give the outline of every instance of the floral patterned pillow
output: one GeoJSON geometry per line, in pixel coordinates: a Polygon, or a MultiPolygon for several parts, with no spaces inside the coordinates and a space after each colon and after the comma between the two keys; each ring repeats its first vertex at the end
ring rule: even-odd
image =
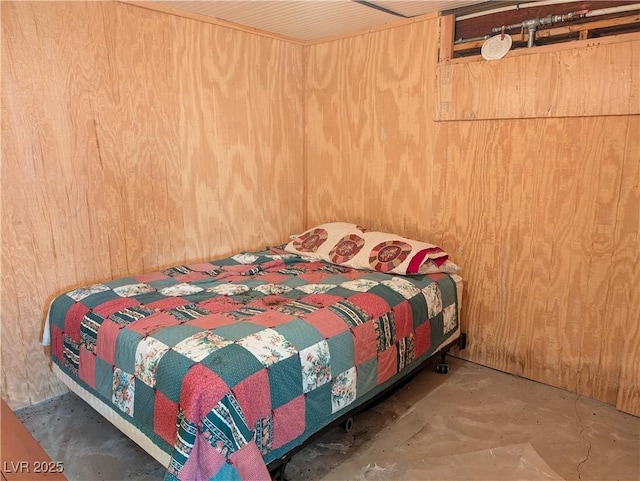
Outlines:
{"type": "Polygon", "coordinates": [[[285,250],[303,256],[357,269],[368,270],[405,275],[417,275],[441,272],[452,273],[459,271],[458,266],[449,260],[446,252],[436,245],[409,239],[393,234],[368,230],[355,224],[337,222],[324,224],[314,227],[295,237],[286,245],[285,250]]]}

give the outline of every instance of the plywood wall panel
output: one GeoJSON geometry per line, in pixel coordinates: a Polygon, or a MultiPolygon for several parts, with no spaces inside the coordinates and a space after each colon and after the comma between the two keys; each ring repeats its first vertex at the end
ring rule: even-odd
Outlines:
{"type": "MultiPolygon", "coordinates": [[[[437,137],[437,132],[425,127],[421,119],[424,111],[434,100],[420,83],[433,52],[426,59],[421,48],[416,49],[412,43],[415,38],[424,35],[424,23],[381,32],[378,36],[355,37],[340,41],[341,48],[335,48],[336,42],[311,46],[308,53],[309,88],[307,99],[308,118],[306,123],[308,152],[311,157],[308,175],[309,185],[313,185],[314,194],[308,196],[310,224],[318,221],[318,213],[324,218],[342,219],[346,216],[376,228],[392,229],[396,221],[416,232],[425,226],[412,214],[419,206],[426,213],[432,208],[423,204],[424,200],[431,201],[431,152],[419,150],[421,143],[437,137]],[[396,191],[395,205],[388,205],[381,189],[396,191]],[[419,154],[425,161],[424,168],[409,160],[419,154]],[[386,215],[389,208],[394,208],[395,216],[386,215]],[[398,50],[406,52],[397,56],[398,50]]],[[[434,169],[442,168],[445,163],[435,163],[434,169]]]]}
{"type": "Polygon", "coordinates": [[[178,132],[178,154],[174,160],[175,164],[171,169],[171,176],[176,183],[172,188],[175,196],[181,196],[187,205],[195,206],[176,215],[184,229],[193,234],[184,236],[185,250],[201,261],[212,255],[224,255],[227,247],[219,215],[212,216],[211,212],[220,212],[220,197],[218,181],[221,177],[216,159],[216,136],[200,126],[214,126],[214,91],[215,77],[212,64],[208,59],[214,35],[215,27],[198,23],[174,16],[171,20],[174,39],[172,51],[176,69],[177,91],[179,99],[176,127],[178,132]]]}
{"type": "Polygon", "coordinates": [[[620,286],[607,300],[607,315],[612,319],[628,319],[622,333],[623,344],[620,354],[620,374],[616,405],[618,409],[640,416],[640,321],[640,291],[637,287],[640,283],[640,167],[640,115],[629,119],[626,135],[626,142],[629,147],[625,156],[620,187],[621,197],[627,201],[620,204],[617,211],[616,236],[625,248],[617,252],[615,257],[621,259],[616,264],[613,278],[630,278],[630,290],[620,286]]]}
{"type": "Polygon", "coordinates": [[[576,117],[598,115],[640,114],[640,77],[637,66],[640,62],[640,35],[636,33],[623,36],[571,42],[563,46],[536,47],[536,52],[542,50],[544,54],[532,53],[527,49],[509,52],[506,57],[497,61],[486,61],[479,57],[444,62],[436,66],[438,80],[436,84],[438,104],[435,115],[436,120],[460,120],[551,117],[568,116],[576,117]]]}
{"type": "MultiPolygon", "coordinates": [[[[437,19],[308,47],[307,73],[307,147],[309,179],[308,208],[309,224],[345,219],[440,243],[461,266],[466,288],[461,327],[469,333],[469,347],[459,354],[473,361],[616,404],[629,405],[638,396],[634,384],[634,329],[638,316],[629,293],[637,254],[638,212],[637,173],[637,115],[626,115],[638,93],[627,90],[566,88],[552,100],[555,111],[565,113],[587,101],[604,107],[616,116],[554,117],[540,113],[539,90],[533,76],[518,94],[534,103],[520,104],[510,119],[434,122],[433,115],[440,106],[434,87],[437,80],[437,19]],[[617,393],[621,369],[626,377],[624,393],[617,393]],[[338,172],[350,178],[351,186],[338,172]]],[[[591,49],[560,54],[581,67],[610,72],[611,65],[633,65],[637,41],[632,39],[600,58],[591,49]]],[[[467,80],[451,77],[458,101],[473,95],[483,99],[472,74],[467,80]]],[[[543,52],[526,60],[540,66],[558,65],[555,53],[543,52]]],[[[494,62],[491,67],[496,79],[513,75],[508,63],[494,62]]],[[[482,85],[492,92],[488,99],[509,93],[484,79],[482,85]]],[[[597,86],[607,81],[603,75],[588,81],[597,86]]]]}
{"type": "Polygon", "coordinates": [[[186,261],[181,174],[182,163],[189,160],[178,152],[178,126],[175,120],[179,100],[173,81],[177,69],[172,52],[172,17],[126,5],[122,5],[115,9],[108,3],[102,7],[110,61],[108,65],[112,88],[103,105],[103,126],[113,130],[108,141],[102,142],[105,150],[112,153],[111,166],[112,172],[119,173],[116,180],[123,196],[118,205],[123,215],[121,228],[124,232],[126,268],[128,272],[147,272],[157,266],[165,266],[173,261],[182,262],[186,261]],[[117,119],[118,129],[112,122],[117,119]]]}
{"type": "Polygon", "coordinates": [[[91,142],[92,124],[84,121],[89,109],[88,90],[96,65],[92,58],[77,63],[76,50],[52,39],[71,35],[71,23],[66,23],[64,14],[69,13],[68,20],[77,20],[79,26],[74,35],[90,49],[97,43],[92,29],[100,19],[85,9],[76,9],[73,13],[62,7],[62,15],[53,15],[54,4],[44,5],[38,13],[33,5],[4,4],[2,10],[3,46],[12,45],[12,49],[3,49],[2,104],[3,138],[2,151],[2,349],[3,396],[11,398],[15,394],[26,404],[60,393],[61,389],[43,368],[46,364],[39,341],[42,319],[52,292],[47,288],[59,281],[77,283],[96,275],[96,269],[106,268],[102,257],[93,263],[95,254],[85,241],[90,235],[90,229],[77,230],[76,224],[87,226],[90,218],[85,194],[93,183],[86,162],[73,166],[78,155],[91,155],[95,150],[95,142],[91,142]],[[39,370],[23,357],[29,351],[41,356],[39,370]],[[76,102],[59,102],[70,96],[76,97],[76,102]],[[50,61],[56,57],[63,59],[58,63],[50,61]],[[51,32],[50,38],[42,32],[51,32]]]}
{"type": "Polygon", "coordinates": [[[288,77],[301,78],[301,47],[276,41],[269,45],[260,37],[248,35],[231,42],[219,29],[213,39],[213,43],[220,54],[211,60],[214,76],[225,76],[227,81],[214,85],[214,92],[218,108],[214,110],[214,134],[217,139],[217,157],[220,171],[225,181],[220,183],[220,194],[223,217],[227,222],[223,227],[233,244],[243,239],[248,248],[259,246],[265,230],[282,239],[300,228],[297,212],[301,212],[303,183],[298,175],[302,166],[302,95],[288,77]],[[289,152],[295,159],[297,170],[290,172],[290,160],[276,152],[289,152]],[[286,52],[300,53],[296,62],[283,62],[286,52]],[[234,215],[242,211],[243,222],[238,224],[234,215]],[[247,55],[252,51],[262,61],[256,62],[247,55]],[[271,128],[260,129],[256,127],[266,121],[271,128]],[[271,223],[268,219],[279,219],[282,223],[271,223]],[[292,120],[282,129],[284,119],[292,120]],[[252,209],[253,205],[261,205],[263,209],[252,209]]]}
{"type": "Polygon", "coordinates": [[[64,390],[48,370],[46,358],[39,344],[46,307],[55,295],[78,286],[173,265],[210,259],[237,251],[283,242],[289,234],[302,230],[302,51],[301,46],[127,5],[108,2],[5,2],[2,6],[2,302],[2,394],[13,409],[48,398],[64,390]]]}

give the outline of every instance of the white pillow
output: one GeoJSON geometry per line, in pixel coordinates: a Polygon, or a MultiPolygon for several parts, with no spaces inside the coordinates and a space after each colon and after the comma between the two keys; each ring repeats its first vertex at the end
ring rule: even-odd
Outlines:
{"type": "Polygon", "coordinates": [[[293,238],[285,247],[286,251],[314,259],[323,260],[335,264],[362,270],[368,270],[405,275],[420,275],[440,272],[455,273],[460,268],[448,259],[448,254],[438,246],[388,233],[371,231],[351,223],[336,222],[316,226],[293,238]]]}

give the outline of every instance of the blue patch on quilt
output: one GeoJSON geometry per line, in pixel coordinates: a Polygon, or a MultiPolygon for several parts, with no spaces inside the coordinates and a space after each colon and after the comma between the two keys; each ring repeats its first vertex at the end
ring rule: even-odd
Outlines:
{"type": "Polygon", "coordinates": [[[375,357],[364,362],[357,366],[356,393],[366,393],[373,389],[377,386],[377,379],[378,375],[377,368],[377,359],[375,357]]]}
{"type": "Polygon", "coordinates": [[[331,392],[332,388],[331,383],[327,383],[305,394],[305,410],[306,408],[305,418],[306,426],[305,433],[309,435],[315,432],[326,424],[330,413],[327,412],[326,406],[331,405],[331,392]]]}
{"type": "Polygon", "coordinates": [[[95,293],[88,296],[82,300],[82,304],[91,309],[104,303],[110,300],[115,299],[121,297],[111,290],[106,290],[106,291],[95,293]]]}
{"type": "Polygon", "coordinates": [[[135,371],[135,354],[138,345],[144,336],[141,334],[128,329],[121,329],[117,337],[115,356],[115,366],[132,375],[135,371]]]}
{"type": "Polygon", "coordinates": [[[75,300],[67,296],[60,296],[52,302],[50,309],[50,314],[51,324],[57,326],[60,330],[64,330],[64,322],[67,312],[76,302],[75,300]]]}
{"type": "Polygon", "coordinates": [[[355,355],[353,337],[351,331],[349,330],[344,332],[328,339],[327,338],[331,359],[331,366],[332,372],[339,373],[347,370],[355,365],[355,355]]]}
{"type": "Polygon", "coordinates": [[[294,355],[278,362],[272,365],[267,368],[270,387],[272,409],[275,409],[287,403],[303,393],[302,369],[298,355],[294,355]]]}
{"type": "Polygon", "coordinates": [[[295,319],[289,322],[275,326],[273,329],[279,333],[295,346],[295,348],[299,351],[319,342],[323,340],[324,336],[313,326],[299,319],[295,319]]]}
{"type": "Polygon", "coordinates": [[[264,327],[250,322],[240,322],[238,323],[230,324],[216,328],[212,331],[216,334],[228,340],[237,341],[260,331],[264,330],[264,327]]]}
{"type": "Polygon", "coordinates": [[[196,333],[204,331],[204,329],[187,324],[182,324],[175,326],[171,326],[154,332],[151,336],[166,345],[172,347],[196,333]]]}
{"type": "Polygon", "coordinates": [[[218,374],[229,388],[233,388],[241,381],[250,376],[264,367],[254,355],[238,344],[230,344],[213,352],[201,361],[202,364],[218,374]]]}
{"type": "Polygon", "coordinates": [[[413,323],[414,329],[418,327],[428,320],[428,315],[426,299],[422,293],[419,293],[408,300],[411,306],[413,318],[413,323]]]}
{"type": "Polygon", "coordinates": [[[175,382],[175,379],[184,379],[188,371],[195,363],[194,361],[173,350],[168,350],[162,357],[159,362],[156,377],[156,389],[164,394],[169,399],[175,402],[179,401],[181,390],[181,383],[175,382]]]}
{"type": "Polygon", "coordinates": [[[405,298],[399,293],[387,286],[383,284],[379,284],[374,286],[368,290],[369,293],[384,299],[389,305],[392,308],[405,301],[405,298]]]}
{"type": "Polygon", "coordinates": [[[146,424],[152,426],[154,425],[155,390],[143,382],[136,378],[135,381],[135,388],[134,411],[136,419],[140,419],[146,424]]]}
{"type": "Polygon", "coordinates": [[[95,390],[105,398],[111,400],[113,380],[113,366],[100,358],[101,357],[96,357],[95,362],[95,390]]]}

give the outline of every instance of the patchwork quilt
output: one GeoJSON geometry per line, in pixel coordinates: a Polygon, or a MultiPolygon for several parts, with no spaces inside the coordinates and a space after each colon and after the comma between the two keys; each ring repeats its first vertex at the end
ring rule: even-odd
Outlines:
{"type": "Polygon", "coordinates": [[[332,421],[377,394],[431,353],[458,329],[455,281],[444,273],[406,277],[344,267],[305,258],[277,249],[267,249],[206,263],[178,266],[161,271],[106,282],[68,292],[53,301],[49,315],[52,361],[172,456],[165,480],[224,479],[270,479],[265,465],[286,453],[332,421]]]}

